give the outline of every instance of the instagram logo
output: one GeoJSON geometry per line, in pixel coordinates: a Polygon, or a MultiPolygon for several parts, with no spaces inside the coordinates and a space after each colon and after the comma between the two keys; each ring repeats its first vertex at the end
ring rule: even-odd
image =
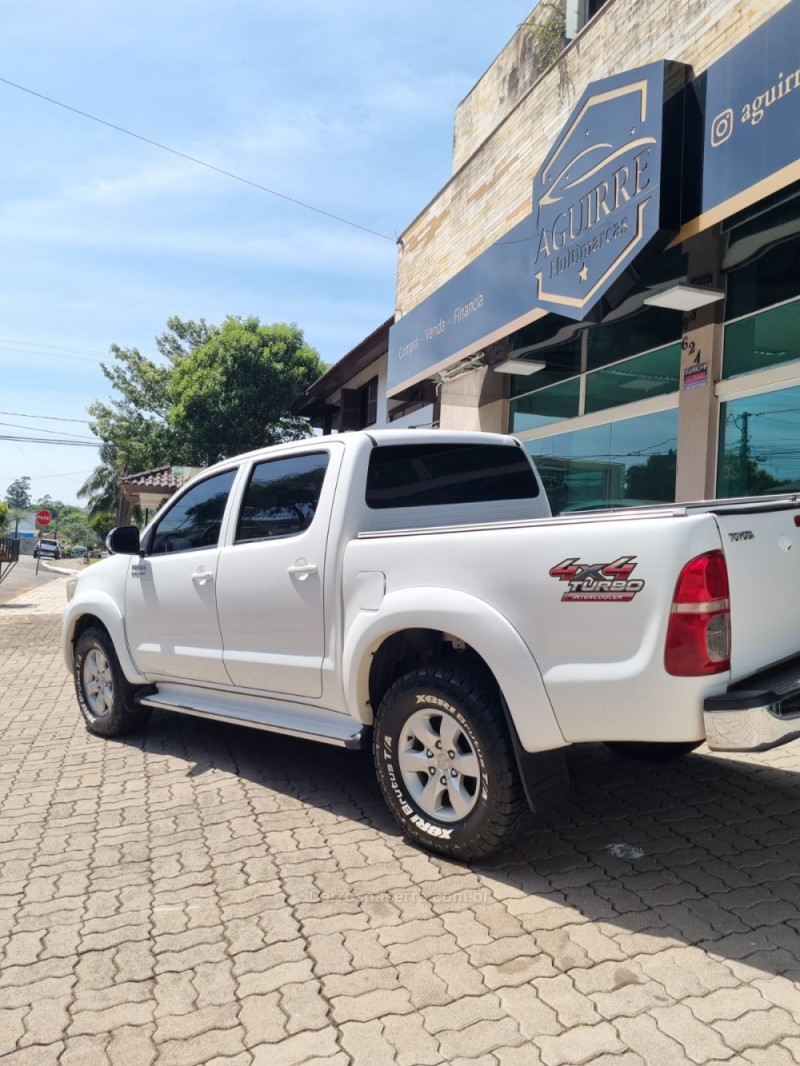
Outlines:
{"type": "Polygon", "coordinates": [[[733,131],[734,125],[734,115],[732,109],[728,108],[718,114],[714,119],[711,125],[710,140],[711,145],[714,149],[719,146],[729,139],[733,131]]]}

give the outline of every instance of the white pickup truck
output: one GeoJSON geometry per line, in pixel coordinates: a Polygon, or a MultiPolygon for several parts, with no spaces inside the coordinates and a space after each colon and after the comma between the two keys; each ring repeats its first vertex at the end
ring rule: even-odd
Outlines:
{"type": "Polygon", "coordinates": [[[598,740],[636,757],[659,759],[687,753],[704,741],[717,750],[763,751],[800,734],[800,498],[793,496],[663,506],[552,517],[539,477],[518,440],[500,435],[396,430],[311,438],[225,460],[187,483],[144,530],[121,526],[108,537],[112,556],[73,579],[63,625],[63,648],[89,731],[111,737],[143,724],[152,707],[235,723],[352,748],[371,746],[378,779],[393,815],[408,836],[430,849],[469,860],[506,845],[529,807],[537,812],[562,794],[567,782],[564,753],[569,744],[598,740]]]}

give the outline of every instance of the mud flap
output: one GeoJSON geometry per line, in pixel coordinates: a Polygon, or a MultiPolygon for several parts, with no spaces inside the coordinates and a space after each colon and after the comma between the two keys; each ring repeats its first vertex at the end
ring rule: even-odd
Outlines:
{"type": "Polygon", "coordinates": [[[538,815],[560,802],[570,790],[570,780],[563,747],[539,752],[528,752],[522,747],[516,728],[505,701],[501,701],[512,742],[518,768],[526,799],[532,812],[538,815]]]}

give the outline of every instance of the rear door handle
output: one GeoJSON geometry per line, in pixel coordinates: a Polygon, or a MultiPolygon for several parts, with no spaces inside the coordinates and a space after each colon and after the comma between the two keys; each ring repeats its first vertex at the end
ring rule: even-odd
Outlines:
{"type": "Polygon", "coordinates": [[[287,568],[287,573],[292,576],[296,576],[300,581],[304,580],[310,575],[318,572],[317,564],[309,563],[303,560],[298,560],[298,562],[292,565],[287,568]]]}
{"type": "Polygon", "coordinates": [[[199,568],[190,575],[192,580],[196,584],[203,584],[207,581],[213,581],[214,575],[212,572],[203,568],[199,568]]]}

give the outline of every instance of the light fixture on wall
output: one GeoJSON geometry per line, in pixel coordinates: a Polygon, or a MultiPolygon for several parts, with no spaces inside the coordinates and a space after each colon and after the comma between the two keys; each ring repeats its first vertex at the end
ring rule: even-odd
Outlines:
{"type": "Polygon", "coordinates": [[[493,368],[496,372],[526,376],[537,372],[546,369],[546,363],[541,361],[529,360],[518,358],[510,358],[495,364],[493,368]]]}
{"type": "Polygon", "coordinates": [[[719,290],[684,284],[677,284],[644,298],[643,303],[647,305],[661,307],[685,312],[689,312],[724,299],[725,293],[719,290]]]}

